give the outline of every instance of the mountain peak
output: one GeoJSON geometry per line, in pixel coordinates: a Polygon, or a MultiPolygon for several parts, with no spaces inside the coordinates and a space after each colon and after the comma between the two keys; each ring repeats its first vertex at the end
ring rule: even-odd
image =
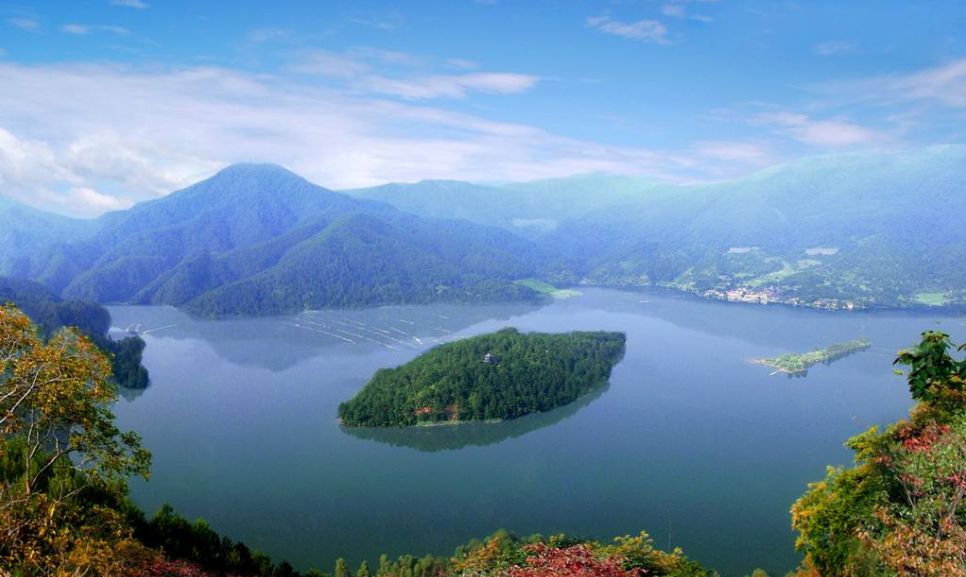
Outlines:
{"type": "Polygon", "coordinates": [[[270,163],[238,163],[227,166],[208,178],[187,188],[169,195],[169,198],[195,194],[209,194],[214,191],[220,195],[233,196],[272,193],[270,194],[283,195],[297,191],[303,193],[310,190],[314,194],[330,191],[311,182],[285,167],[270,163]]]}
{"type": "Polygon", "coordinates": [[[229,165],[218,171],[213,177],[228,176],[262,177],[263,176],[288,176],[303,179],[298,174],[280,165],[272,163],[237,163],[229,165]]]}

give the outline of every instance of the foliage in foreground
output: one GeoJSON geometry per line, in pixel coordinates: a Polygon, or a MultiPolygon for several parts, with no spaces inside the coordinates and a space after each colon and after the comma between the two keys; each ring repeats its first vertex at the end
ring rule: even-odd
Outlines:
{"type": "Polygon", "coordinates": [[[46,341],[29,319],[14,307],[0,307],[0,493],[0,566],[13,567],[22,575],[54,575],[113,574],[141,563],[150,553],[134,539],[121,510],[128,475],[148,475],[150,456],[135,433],[118,430],[109,406],[116,399],[117,387],[111,380],[111,364],[105,355],[86,337],[71,329],[63,329],[46,341]]]}
{"type": "Polygon", "coordinates": [[[876,427],[850,440],[847,445],[855,452],[856,465],[848,469],[830,468],[825,479],[817,483],[793,506],[793,525],[800,533],[796,546],[805,553],[805,567],[801,574],[828,577],[961,577],[966,575],[966,385],[966,361],[956,359],[950,354],[954,346],[943,332],[926,332],[918,347],[900,352],[896,363],[909,367],[907,377],[913,398],[919,401],[907,421],[901,421],[880,432],[876,427]]]}

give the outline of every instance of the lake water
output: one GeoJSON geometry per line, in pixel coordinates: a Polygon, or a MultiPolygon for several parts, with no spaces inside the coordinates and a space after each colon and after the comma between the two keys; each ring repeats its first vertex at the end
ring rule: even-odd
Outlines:
{"type": "Polygon", "coordinates": [[[132,497],[149,513],[166,501],[191,519],[202,515],[218,531],[305,570],[313,565],[330,572],[335,558],[343,555],[354,568],[365,557],[372,567],[380,554],[451,554],[455,546],[503,527],[521,534],[558,532],[602,538],[648,530],[659,547],[680,546],[692,557],[728,575],[742,575],[758,565],[778,575],[798,564],[788,509],[810,481],[823,477],[826,464],[847,464],[851,457],[842,442],[871,425],[903,418],[911,403],[904,380],[891,374],[894,352],[915,342],[922,330],[939,329],[966,340],[964,317],[905,313],[834,313],[712,302],[674,293],[591,289],[582,296],[544,306],[427,306],[305,313],[294,317],[206,322],[163,307],[112,307],[116,327],[140,324],[147,344],[144,359],[153,379],[149,390],[117,403],[119,425],[139,431],[154,456],[151,482],[132,482],[132,497]],[[609,330],[627,333],[627,351],[606,389],[558,410],[502,423],[401,430],[343,430],[336,422],[337,405],[360,389],[377,368],[399,365],[440,342],[496,330],[507,325],[527,331],[609,330]],[[873,340],[872,348],[790,380],[748,360],[805,351],[865,335],[873,340]]]}

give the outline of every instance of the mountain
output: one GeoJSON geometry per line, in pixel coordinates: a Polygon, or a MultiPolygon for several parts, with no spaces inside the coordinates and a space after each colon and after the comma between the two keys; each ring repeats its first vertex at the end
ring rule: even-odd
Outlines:
{"type": "Polygon", "coordinates": [[[587,211],[618,204],[661,185],[653,181],[635,177],[593,174],[497,186],[489,186],[449,180],[427,180],[412,184],[393,183],[369,188],[343,191],[357,197],[385,202],[405,211],[436,218],[463,219],[481,224],[499,226],[530,237],[536,237],[554,231],[561,222],[579,217],[587,211]]]}
{"type": "Polygon", "coordinates": [[[40,248],[52,246],[85,236],[96,229],[96,223],[91,220],[74,219],[37,210],[0,195],[0,253],[0,270],[14,276],[29,276],[31,266],[29,255],[40,248]]]}
{"type": "Polygon", "coordinates": [[[187,189],[90,221],[76,221],[0,202],[0,273],[39,281],[67,299],[173,305],[204,315],[276,314],[314,308],[410,303],[537,299],[536,292],[513,281],[534,277],[553,283],[668,287],[731,300],[781,302],[828,308],[923,306],[966,303],[966,231],[958,216],[966,213],[966,146],[946,146],[899,152],[870,152],[805,158],[733,181],[678,186],[640,178],[594,174],[497,186],[438,180],[336,192],[318,186],[274,165],[235,165],[187,189]]]}
{"type": "Polygon", "coordinates": [[[0,264],[20,255],[19,275],[39,281],[67,298],[97,301],[174,305],[204,315],[277,314],[312,308],[420,302],[536,299],[537,293],[511,281],[536,275],[545,254],[532,243],[497,228],[419,217],[397,210],[389,205],[323,189],[276,165],[233,165],[207,180],[157,200],[141,203],[130,209],[103,215],[83,233],[74,231],[66,241],[49,243],[37,249],[0,250],[0,264]]]}
{"type": "Polygon", "coordinates": [[[111,354],[114,378],[122,386],[134,389],[146,388],[149,381],[148,372],[141,364],[141,355],[146,343],[138,336],[127,337],[117,342],[108,335],[111,325],[111,317],[108,311],[97,303],[82,301],[65,301],[38,283],[14,278],[0,277],[0,304],[13,303],[37,325],[47,338],[55,331],[63,327],[74,327],[87,336],[103,350],[111,354]]]}
{"type": "Polygon", "coordinates": [[[966,146],[943,146],[911,151],[859,153],[805,158],[734,181],[684,186],[657,183],[641,179],[592,175],[489,187],[429,181],[352,191],[357,196],[382,200],[414,212],[441,217],[459,216],[483,206],[474,220],[516,231],[520,222],[546,224],[526,227],[528,237],[569,257],[575,278],[590,284],[668,286],[724,298],[729,289],[744,289],[749,299],[767,299],[821,306],[843,306],[848,301],[867,306],[966,303],[966,231],[957,215],[966,214],[966,146]],[[454,191],[471,191],[465,198],[454,191]]]}

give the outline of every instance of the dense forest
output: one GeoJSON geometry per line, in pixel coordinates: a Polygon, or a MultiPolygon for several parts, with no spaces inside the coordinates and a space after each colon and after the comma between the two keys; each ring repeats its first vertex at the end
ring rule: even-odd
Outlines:
{"type": "MultiPolygon", "coordinates": [[[[711,577],[718,574],[686,558],[679,550],[664,552],[656,549],[646,534],[619,537],[608,542],[557,535],[520,538],[504,531],[458,548],[452,557],[383,556],[372,567],[365,560],[354,570],[342,558],[334,561],[332,574],[314,570],[301,573],[216,532],[202,520],[190,522],[165,505],[149,520],[127,497],[127,479],[133,475],[148,477],[151,458],[136,433],[119,431],[110,409],[118,389],[109,381],[110,367],[107,357],[74,329],[64,328],[41,340],[38,327],[12,305],[0,308],[0,461],[0,565],[13,577],[72,575],[182,577],[249,576],[253,577],[348,576],[367,577],[550,577],[558,574],[591,577],[711,577]]],[[[913,399],[918,402],[907,419],[880,431],[876,427],[848,441],[857,456],[853,468],[833,468],[792,507],[792,525],[799,533],[797,545],[804,555],[803,566],[790,577],[960,577],[966,574],[966,362],[944,333],[927,331],[917,346],[899,353],[896,363],[904,368],[913,399]]],[[[751,576],[768,577],[758,569],[751,576]]]]}
{"type": "Polygon", "coordinates": [[[62,327],[75,327],[92,340],[97,346],[111,355],[114,380],[123,387],[133,389],[145,389],[149,383],[148,371],[141,363],[142,353],[146,343],[138,336],[130,336],[116,341],[108,335],[111,324],[110,313],[103,307],[90,301],[63,300],[38,283],[16,279],[0,277],[0,304],[13,303],[36,323],[43,336],[47,339],[62,327]]]}
{"type": "Polygon", "coordinates": [[[495,333],[473,337],[439,346],[394,369],[380,369],[363,389],[351,400],[340,405],[339,416],[344,426],[395,427],[435,423],[508,419],[552,409],[568,403],[607,383],[612,368],[624,353],[625,337],[622,333],[578,332],[563,334],[521,333],[512,328],[505,328],[495,333]]]}

